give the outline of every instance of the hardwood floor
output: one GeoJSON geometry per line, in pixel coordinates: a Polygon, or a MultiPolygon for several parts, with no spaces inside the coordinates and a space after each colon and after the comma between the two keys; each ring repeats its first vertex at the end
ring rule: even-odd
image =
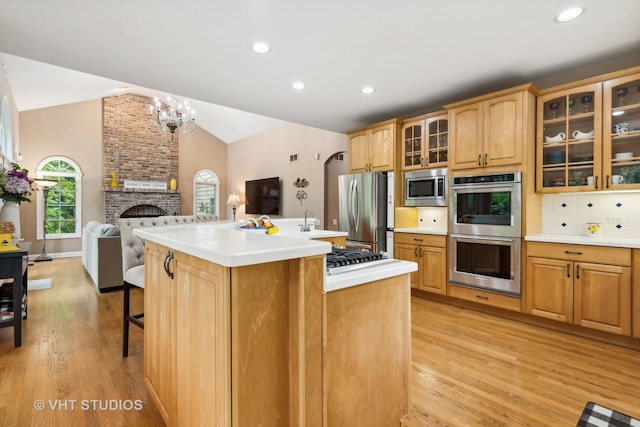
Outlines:
{"type": "MultiPolygon", "coordinates": [[[[122,291],[99,294],[83,269],[80,258],[62,258],[29,266],[29,279],[52,278],[52,289],[29,291],[28,319],[24,321],[22,347],[13,348],[13,328],[0,328],[0,426],[163,426],[163,422],[144,386],[143,375],[143,331],[134,326],[130,329],[129,358],[122,358],[122,291]],[[39,410],[34,407],[44,402],[44,409],[39,410]]],[[[142,308],[142,292],[132,292],[132,308],[142,308]]]]}
{"type": "MultiPolygon", "coordinates": [[[[574,426],[586,402],[593,401],[640,418],[640,352],[449,305],[414,297],[412,301],[412,414],[404,423],[405,427],[445,426],[574,426]]],[[[162,426],[163,422],[143,384],[143,332],[131,326],[130,357],[121,358],[122,291],[98,294],[83,269],[79,257],[34,264],[29,271],[31,279],[52,277],[52,289],[31,291],[29,295],[29,317],[23,324],[23,347],[13,348],[13,328],[0,329],[0,426],[162,426]],[[140,409],[123,410],[116,405],[138,405],[140,409]],[[40,411],[34,407],[39,399],[46,407],[40,411]]],[[[141,292],[131,292],[134,309],[142,305],[141,292]]]]}
{"type": "Polygon", "coordinates": [[[599,342],[462,308],[414,297],[412,301],[412,416],[404,423],[407,427],[428,426],[575,426],[586,403],[592,401],[635,417],[640,417],[640,351],[599,342]]]}

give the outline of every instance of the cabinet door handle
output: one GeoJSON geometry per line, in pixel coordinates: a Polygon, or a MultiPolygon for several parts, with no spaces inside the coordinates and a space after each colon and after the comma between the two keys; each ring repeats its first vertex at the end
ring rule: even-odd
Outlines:
{"type": "Polygon", "coordinates": [[[571,277],[570,270],[571,265],[568,263],[566,267],[567,269],[567,278],[570,278],[571,277]]]}
{"type": "Polygon", "coordinates": [[[580,255],[584,254],[583,253],[579,251],[570,251],[564,250],[565,254],[580,255]]]}
{"type": "Polygon", "coordinates": [[[174,274],[170,269],[170,263],[172,259],[173,261],[174,255],[173,251],[169,250],[166,255],[164,261],[164,268],[167,275],[172,279],[174,278],[174,274]]]}
{"type": "Polygon", "coordinates": [[[422,248],[418,248],[419,250],[419,257],[422,258],[423,251],[422,248]]]}
{"type": "Polygon", "coordinates": [[[422,166],[426,166],[426,161],[424,157],[421,157],[421,161],[420,162],[422,166]]]}
{"type": "Polygon", "coordinates": [[[478,156],[478,166],[482,166],[481,162],[482,156],[480,153],[478,156]]]}
{"type": "Polygon", "coordinates": [[[417,259],[418,256],[418,247],[415,247],[414,250],[414,254],[417,259]]]}
{"type": "Polygon", "coordinates": [[[606,175],[606,187],[604,187],[608,189],[609,187],[609,175],[606,175]]]}
{"type": "Polygon", "coordinates": [[[598,189],[598,180],[599,176],[595,176],[595,189],[598,189]]]}
{"type": "Polygon", "coordinates": [[[486,152],[484,155],[484,165],[486,166],[488,163],[488,155],[486,152]]]}
{"type": "Polygon", "coordinates": [[[580,279],[580,267],[579,263],[576,267],[576,278],[579,279],[580,279]]]}

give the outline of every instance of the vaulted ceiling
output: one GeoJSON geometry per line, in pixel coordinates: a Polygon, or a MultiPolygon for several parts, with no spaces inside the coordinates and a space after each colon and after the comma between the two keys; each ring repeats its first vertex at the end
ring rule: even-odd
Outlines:
{"type": "Polygon", "coordinates": [[[636,0],[491,0],[487,1],[365,0],[305,2],[291,0],[183,1],[118,0],[97,2],[78,0],[3,0],[0,9],[0,57],[20,111],[114,95],[118,87],[145,94],[173,94],[191,100],[198,112],[197,124],[229,143],[286,121],[341,132],[389,118],[405,117],[433,110],[446,103],[527,82],[544,81],[554,76],[581,78],[640,63],[640,1],[636,0]],[[553,19],[564,7],[579,4],[587,11],[573,23],[557,23],[553,19]],[[272,51],[261,56],[251,51],[250,45],[257,40],[268,42],[272,51]],[[359,91],[366,85],[376,88],[374,93],[366,96],[359,91]],[[290,86],[295,81],[304,81],[305,89],[296,91],[290,86]]]}

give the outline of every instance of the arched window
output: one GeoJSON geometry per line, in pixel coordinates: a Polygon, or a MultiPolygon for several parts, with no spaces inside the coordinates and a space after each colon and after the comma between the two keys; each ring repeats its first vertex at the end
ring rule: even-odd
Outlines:
{"type": "Polygon", "coordinates": [[[205,214],[218,215],[219,189],[219,180],[216,174],[209,170],[202,170],[197,172],[194,178],[194,214],[205,214]]]}
{"type": "Polygon", "coordinates": [[[66,157],[55,156],[47,158],[40,162],[36,171],[36,177],[57,181],[56,185],[50,187],[47,200],[47,213],[42,212],[44,205],[42,191],[37,192],[38,207],[37,212],[37,238],[41,240],[43,233],[43,218],[46,218],[45,226],[47,238],[77,238],[81,236],[81,205],[81,191],[82,173],[77,163],[66,157]]]}

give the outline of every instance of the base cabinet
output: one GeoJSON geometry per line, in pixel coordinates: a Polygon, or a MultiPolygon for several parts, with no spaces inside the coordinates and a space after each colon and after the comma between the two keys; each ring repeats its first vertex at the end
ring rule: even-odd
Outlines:
{"type": "Polygon", "coordinates": [[[229,288],[224,285],[228,269],[169,249],[152,243],[147,243],[145,259],[145,307],[155,308],[145,311],[145,383],[161,413],[167,425],[198,425],[202,419],[211,420],[211,425],[231,425],[231,402],[227,391],[230,387],[230,378],[219,372],[229,372],[230,361],[229,356],[230,331],[228,317],[229,288]],[[191,331],[191,333],[178,333],[178,331],[191,331]]]}
{"type": "Polygon", "coordinates": [[[404,274],[330,292],[324,292],[324,255],[236,267],[226,267],[147,241],[145,253],[145,384],[168,426],[280,427],[285,426],[312,427],[352,425],[397,425],[409,413],[410,331],[410,296],[408,275],[404,274]]]}
{"type": "Polygon", "coordinates": [[[446,236],[405,233],[395,233],[395,239],[394,254],[397,259],[415,262],[418,264],[418,271],[411,273],[411,287],[426,291],[443,295],[447,294],[447,263],[446,236]]]}
{"type": "Polygon", "coordinates": [[[527,246],[526,275],[526,312],[535,315],[602,331],[627,336],[631,335],[631,249],[556,244],[531,242],[527,246]],[[558,256],[550,258],[553,254],[558,256]]]}

